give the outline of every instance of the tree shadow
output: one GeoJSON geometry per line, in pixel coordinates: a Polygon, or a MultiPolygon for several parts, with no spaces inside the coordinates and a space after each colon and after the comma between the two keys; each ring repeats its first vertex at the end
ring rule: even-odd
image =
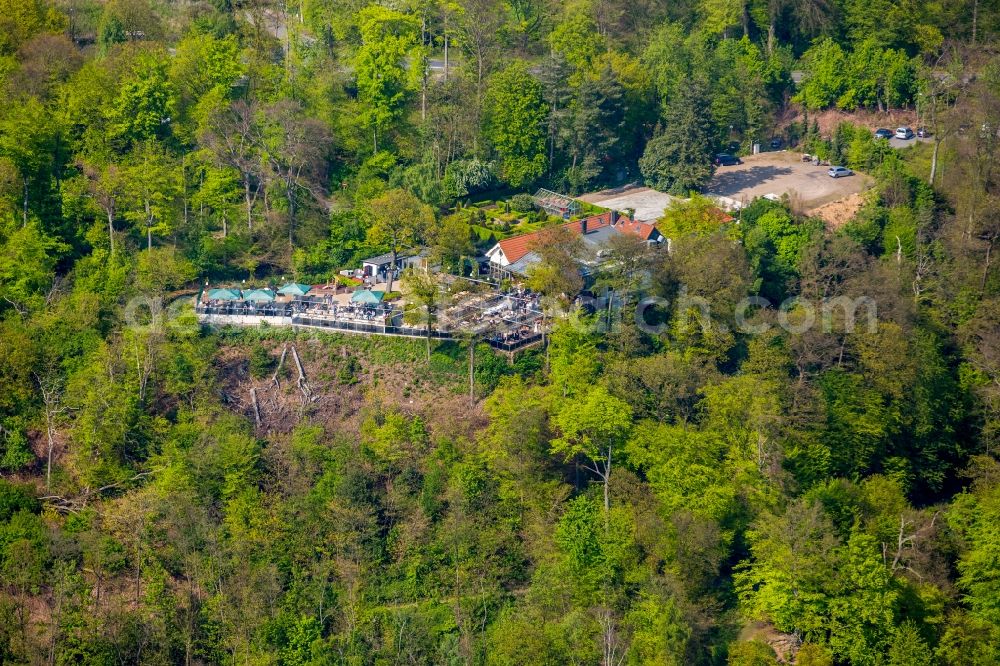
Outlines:
{"type": "Polygon", "coordinates": [[[729,171],[717,171],[707,190],[715,194],[729,196],[739,193],[744,190],[755,187],[794,173],[793,169],[789,167],[778,167],[770,166],[753,166],[749,168],[729,171]]]}

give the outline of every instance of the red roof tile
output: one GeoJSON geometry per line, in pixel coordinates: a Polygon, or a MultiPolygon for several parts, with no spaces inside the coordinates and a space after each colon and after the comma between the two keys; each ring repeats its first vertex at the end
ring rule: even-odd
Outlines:
{"type": "MultiPolygon", "coordinates": [[[[543,239],[543,235],[548,229],[524,234],[499,241],[499,245],[509,263],[513,263],[521,259],[535,248],[543,239]]],[[[654,224],[637,221],[622,215],[613,226],[625,233],[630,233],[638,236],[645,241],[656,237],[658,232],[654,224]]],[[[580,234],[585,222],[587,233],[612,225],[612,213],[609,211],[604,213],[581,220],[566,223],[560,226],[575,234],[580,234]]]]}
{"type": "Polygon", "coordinates": [[[621,231],[634,234],[638,236],[643,240],[649,240],[657,235],[657,230],[654,224],[634,220],[627,218],[620,218],[618,225],[621,231]]]}
{"type": "MultiPolygon", "coordinates": [[[[509,263],[513,263],[521,259],[535,248],[547,230],[542,230],[524,234],[499,241],[499,245],[509,263]]],[[[611,211],[579,220],[566,223],[560,226],[575,234],[580,234],[585,223],[587,233],[611,225],[611,211]]]]}
{"type": "Polygon", "coordinates": [[[736,219],[730,214],[721,208],[715,207],[711,209],[711,213],[716,219],[720,224],[727,224],[732,222],[736,219]]]}

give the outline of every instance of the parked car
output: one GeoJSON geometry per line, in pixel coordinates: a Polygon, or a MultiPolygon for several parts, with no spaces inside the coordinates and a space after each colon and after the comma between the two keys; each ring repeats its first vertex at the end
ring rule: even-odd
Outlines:
{"type": "Polygon", "coordinates": [[[770,146],[771,150],[780,150],[783,146],[783,139],[779,137],[774,137],[770,142],[770,146]]]}
{"type": "Polygon", "coordinates": [[[908,140],[913,138],[914,134],[913,130],[909,127],[904,126],[902,127],[898,127],[895,131],[895,138],[903,140],[908,140]]]}
{"type": "Polygon", "coordinates": [[[850,176],[854,174],[852,170],[842,166],[833,166],[827,171],[828,175],[832,178],[837,178],[850,176]]]}
{"type": "Polygon", "coordinates": [[[877,139],[891,139],[894,135],[892,131],[886,128],[878,128],[874,133],[874,137],[877,139]]]}
{"type": "Polygon", "coordinates": [[[925,128],[921,127],[917,129],[916,133],[918,137],[923,138],[929,137],[931,134],[931,132],[925,128]]]}
{"type": "Polygon", "coordinates": [[[734,166],[742,163],[739,158],[730,154],[720,153],[715,156],[714,163],[719,166],[734,166]]]}

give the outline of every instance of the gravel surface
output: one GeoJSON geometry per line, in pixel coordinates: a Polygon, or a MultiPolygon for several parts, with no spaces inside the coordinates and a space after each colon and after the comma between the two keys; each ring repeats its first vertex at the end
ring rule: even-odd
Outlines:
{"type": "Polygon", "coordinates": [[[708,196],[722,196],[737,202],[749,202],[754,199],[768,194],[778,196],[785,194],[797,199],[798,205],[808,210],[866,190],[871,186],[871,179],[861,174],[834,179],[827,175],[828,166],[815,166],[810,162],[801,162],[801,152],[778,151],[743,157],[744,163],[737,166],[719,167],[707,190],[708,196]]]}

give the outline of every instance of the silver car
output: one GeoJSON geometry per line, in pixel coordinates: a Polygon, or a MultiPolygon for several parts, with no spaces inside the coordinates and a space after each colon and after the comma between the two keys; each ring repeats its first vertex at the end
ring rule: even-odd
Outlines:
{"type": "Polygon", "coordinates": [[[828,175],[832,178],[846,177],[855,174],[852,170],[842,166],[832,166],[828,171],[828,175]]]}

